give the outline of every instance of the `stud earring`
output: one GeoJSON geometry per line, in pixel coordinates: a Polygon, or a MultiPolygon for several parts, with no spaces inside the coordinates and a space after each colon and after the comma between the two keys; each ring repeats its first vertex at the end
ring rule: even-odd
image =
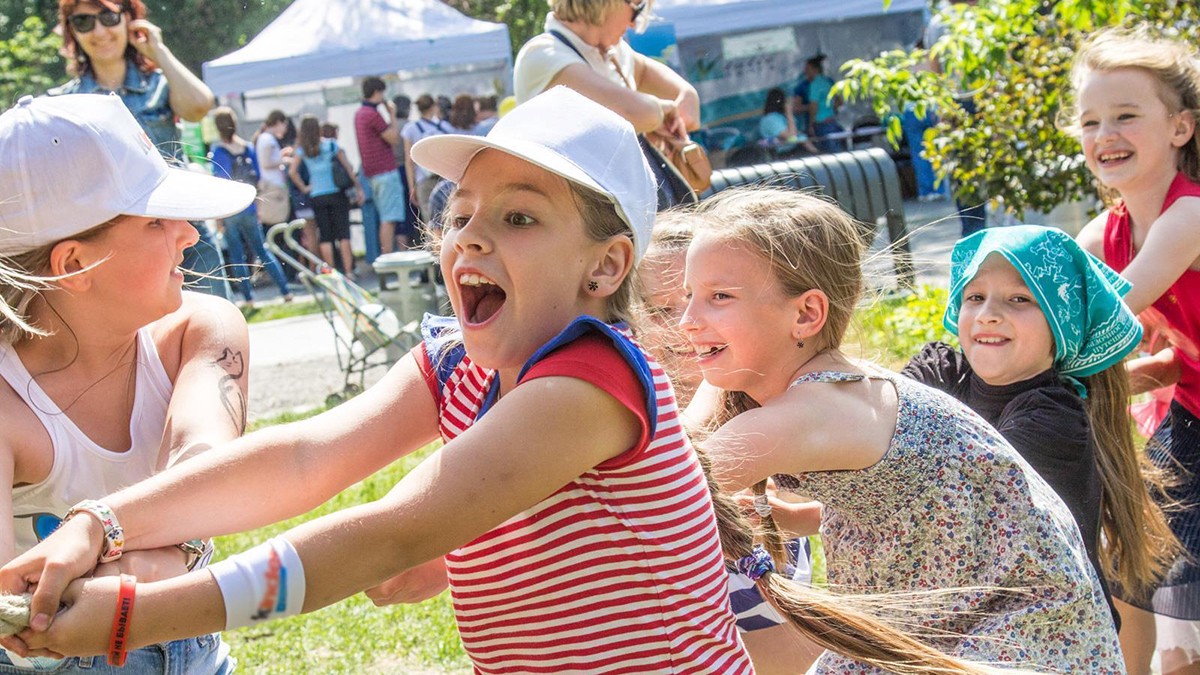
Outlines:
{"type": "Polygon", "coordinates": [[[599,289],[599,284],[595,281],[588,281],[588,289],[594,292],[599,289]]]}

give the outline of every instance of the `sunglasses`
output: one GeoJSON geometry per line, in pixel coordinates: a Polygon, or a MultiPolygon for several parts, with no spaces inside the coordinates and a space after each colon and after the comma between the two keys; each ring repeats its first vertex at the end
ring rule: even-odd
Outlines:
{"type": "Polygon", "coordinates": [[[73,30],[78,33],[87,33],[92,31],[95,27],[97,20],[105,27],[114,27],[120,24],[123,19],[122,13],[109,10],[104,10],[96,14],[92,14],[84,13],[71,15],[68,19],[73,30]]]}
{"type": "Polygon", "coordinates": [[[631,23],[637,21],[639,17],[646,8],[649,0],[642,0],[639,2],[631,2],[630,0],[626,0],[626,4],[632,9],[631,23]]]}

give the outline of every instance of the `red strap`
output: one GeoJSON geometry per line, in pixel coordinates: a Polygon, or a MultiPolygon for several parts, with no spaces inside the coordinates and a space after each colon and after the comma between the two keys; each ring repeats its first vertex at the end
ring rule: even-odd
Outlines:
{"type": "Polygon", "coordinates": [[[107,660],[108,664],[117,667],[123,666],[126,660],[129,625],[135,600],[136,588],[136,577],[123,573],[120,577],[120,585],[116,611],[114,615],[107,660]]]}

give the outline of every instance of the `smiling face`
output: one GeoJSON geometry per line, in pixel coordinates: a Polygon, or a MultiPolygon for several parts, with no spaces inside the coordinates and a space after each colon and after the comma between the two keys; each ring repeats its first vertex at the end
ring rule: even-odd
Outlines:
{"type": "Polygon", "coordinates": [[[502,371],[502,378],[514,376],[536,350],[564,329],[572,320],[585,313],[605,319],[606,299],[586,290],[590,272],[600,264],[611,244],[594,240],[587,235],[577,199],[564,179],[525,161],[496,150],[482,150],[471,161],[447,208],[449,215],[441,244],[441,263],[452,305],[462,326],[464,342],[472,360],[485,367],[502,371]]]}
{"type": "Polygon", "coordinates": [[[1003,385],[1027,380],[1047,370],[1052,366],[1055,347],[1053,336],[1046,318],[1018,271],[1001,256],[994,254],[987,257],[972,280],[964,288],[958,325],[960,342],[964,353],[973,370],[988,384],[1003,385]]]}
{"type": "MultiPolygon", "coordinates": [[[[124,60],[128,43],[128,31],[129,16],[121,11],[121,22],[114,26],[107,26],[97,19],[92,30],[85,33],[71,29],[74,39],[93,64],[115,63],[124,60]]],[[[71,14],[91,14],[98,15],[109,10],[101,5],[89,2],[80,2],[71,14]]]]}
{"type": "Polygon", "coordinates": [[[705,380],[722,389],[745,392],[762,404],[785,389],[795,368],[785,366],[798,352],[794,333],[797,315],[796,300],[787,296],[764,257],[743,244],[701,232],[688,249],[685,282],[690,297],[681,325],[686,332],[705,380]]]}
{"type": "Polygon", "coordinates": [[[643,342],[677,385],[676,396],[684,406],[702,379],[691,345],[679,324],[688,303],[683,280],[687,250],[682,247],[676,250],[656,255],[647,254],[637,271],[644,288],[647,310],[645,330],[642,335],[643,342]]]}
{"type": "Polygon", "coordinates": [[[1123,193],[1170,181],[1175,175],[1180,149],[1191,137],[1190,117],[1184,118],[1165,103],[1158,83],[1149,72],[1138,68],[1122,68],[1108,71],[1089,71],[1084,75],[1079,87],[1080,131],[1085,160],[1092,173],[1105,185],[1123,193]]]}

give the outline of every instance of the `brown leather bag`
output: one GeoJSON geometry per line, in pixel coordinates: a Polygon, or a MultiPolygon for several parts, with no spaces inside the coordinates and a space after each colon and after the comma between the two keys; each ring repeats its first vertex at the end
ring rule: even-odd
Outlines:
{"type": "Polygon", "coordinates": [[[666,155],[670,162],[696,193],[701,193],[711,187],[712,166],[706,152],[702,146],[689,138],[672,138],[666,138],[666,155]]]}

